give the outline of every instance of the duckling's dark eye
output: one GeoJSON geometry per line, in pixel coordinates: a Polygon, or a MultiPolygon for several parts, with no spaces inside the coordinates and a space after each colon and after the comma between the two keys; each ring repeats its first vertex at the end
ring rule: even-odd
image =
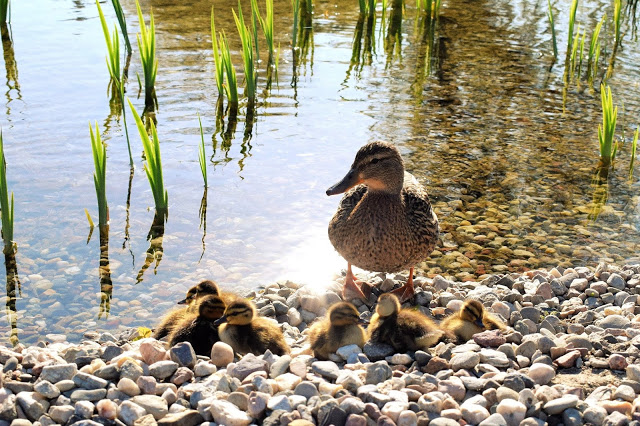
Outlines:
{"type": "Polygon", "coordinates": [[[371,164],[375,164],[379,162],[379,159],[378,158],[374,158],[371,162],[371,164]]]}

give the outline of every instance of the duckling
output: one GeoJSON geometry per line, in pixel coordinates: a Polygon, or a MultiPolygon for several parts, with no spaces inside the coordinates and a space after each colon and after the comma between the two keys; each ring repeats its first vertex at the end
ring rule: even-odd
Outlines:
{"type": "Polygon", "coordinates": [[[324,319],[312,325],[309,332],[310,347],[313,351],[316,358],[323,360],[327,360],[330,353],[334,353],[339,348],[346,345],[355,344],[362,348],[365,342],[365,334],[364,330],[358,323],[360,319],[357,309],[350,303],[346,302],[340,302],[331,306],[324,319]]]}
{"type": "Polygon", "coordinates": [[[219,331],[220,339],[231,346],[236,353],[245,354],[250,352],[256,354],[262,354],[268,349],[273,353],[277,355],[283,355],[290,352],[289,347],[285,341],[283,334],[279,327],[267,319],[258,317],[253,303],[247,300],[239,299],[228,305],[223,317],[216,321],[216,325],[219,325],[219,331]]]}
{"type": "Polygon", "coordinates": [[[192,346],[197,355],[210,356],[212,347],[214,343],[220,340],[217,327],[214,322],[222,317],[225,311],[226,305],[220,296],[216,295],[206,295],[197,303],[198,307],[198,313],[189,315],[179,322],[172,330],[169,336],[170,345],[173,346],[180,342],[188,341],[192,346]]]}
{"type": "Polygon", "coordinates": [[[437,343],[445,333],[437,327],[435,323],[425,315],[419,312],[408,309],[402,309],[396,294],[386,293],[378,298],[376,311],[372,317],[367,332],[369,340],[392,345],[397,352],[425,350],[437,343]]]}
{"type": "Polygon", "coordinates": [[[188,306],[169,312],[160,322],[153,333],[153,337],[158,340],[170,334],[174,326],[188,316],[197,312],[197,304],[198,300],[207,295],[220,295],[220,291],[218,285],[214,282],[210,280],[204,280],[199,283],[188,290],[186,294],[186,298],[176,303],[188,306]]]}
{"type": "Polygon", "coordinates": [[[404,164],[397,147],[385,142],[371,142],[360,148],[350,169],[344,178],[326,191],[327,195],[345,193],[335,214],[330,222],[328,230],[329,238],[334,247],[347,262],[347,273],[343,290],[343,299],[350,290],[365,301],[369,298],[363,291],[370,292],[371,286],[365,283],[355,281],[351,266],[356,266],[365,270],[391,273],[409,269],[409,276],[406,284],[393,292],[404,302],[414,296],[413,275],[414,265],[425,260],[432,253],[439,236],[438,219],[431,206],[427,192],[414,176],[404,170],[404,164]]]}
{"type": "Polygon", "coordinates": [[[493,330],[497,329],[502,330],[506,328],[505,324],[500,320],[486,311],[482,303],[477,300],[471,299],[464,302],[462,309],[458,312],[452,314],[446,318],[440,323],[440,327],[445,331],[450,333],[456,337],[459,343],[464,343],[471,339],[474,334],[489,330],[493,330]]]}

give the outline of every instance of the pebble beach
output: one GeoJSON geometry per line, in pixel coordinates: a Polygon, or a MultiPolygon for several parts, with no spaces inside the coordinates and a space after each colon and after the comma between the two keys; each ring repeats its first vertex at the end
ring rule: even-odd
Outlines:
{"type": "MultiPolygon", "coordinates": [[[[87,332],[81,343],[68,343],[65,335],[53,335],[33,346],[0,346],[0,425],[198,425],[400,425],[583,425],[640,425],[640,265],[612,265],[603,263],[593,267],[561,268],[489,276],[479,282],[456,282],[440,277],[415,277],[416,296],[409,305],[438,320],[459,309],[465,299],[476,298],[509,326],[506,332],[485,331],[464,344],[442,342],[426,351],[396,353],[389,345],[367,342],[362,349],[355,345],[342,347],[326,361],[316,360],[309,350],[305,332],[315,319],[323,316],[330,305],[341,300],[341,276],[322,293],[292,282],[278,282],[243,295],[254,300],[260,315],[278,322],[291,349],[291,355],[249,354],[240,357],[222,341],[215,344],[209,357],[196,356],[188,342],[169,347],[166,342],[139,336],[139,329],[129,329],[117,334],[87,332]]],[[[371,274],[362,277],[385,292],[404,284],[406,275],[371,274]]],[[[363,319],[371,318],[373,308],[361,303],[356,305],[363,319]]]]}

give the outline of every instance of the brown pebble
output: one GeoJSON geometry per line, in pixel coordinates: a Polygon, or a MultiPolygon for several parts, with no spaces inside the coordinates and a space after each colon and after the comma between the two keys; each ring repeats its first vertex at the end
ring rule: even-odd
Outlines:
{"type": "Polygon", "coordinates": [[[426,366],[422,368],[423,372],[430,374],[434,374],[442,370],[445,370],[450,368],[448,361],[442,358],[435,356],[429,361],[426,366]]]}
{"type": "Polygon", "coordinates": [[[609,367],[613,370],[624,370],[627,368],[628,364],[626,359],[623,355],[617,354],[613,354],[609,357],[608,361],[609,367]]]}
{"type": "Polygon", "coordinates": [[[633,408],[631,403],[626,401],[603,401],[599,403],[602,407],[606,409],[609,414],[615,411],[619,412],[629,417],[633,408]]]}
{"type": "Polygon", "coordinates": [[[566,368],[570,368],[574,366],[577,359],[580,358],[580,352],[576,350],[573,350],[558,358],[553,363],[559,367],[566,368]]]}

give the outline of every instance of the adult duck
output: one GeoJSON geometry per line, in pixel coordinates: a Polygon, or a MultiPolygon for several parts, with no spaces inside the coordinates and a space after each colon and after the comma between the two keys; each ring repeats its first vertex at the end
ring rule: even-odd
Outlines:
{"type": "Polygon", "coordinates": [[[351,269],[352,265],[371,271],[391,273],[409,269],[409,276],[405,285],[393,291],[403,303],[414,295],[413,276],[414,266],[428,257],[433,250],[439,235],[438,220],[431,206],[427,192],[414,176],[404,170],[404,164],[397,147],[385,142],[371,142],[360,148],[350,169],[344,178],[326,191],[327,195],[345,193],[328,229],[329,238],[335,248],[348,263],[343,295],[346,299],[347,292],[352,291],[366,301],[367,297],[363,292],[363,287],[366,283],[357,282],[351,269]]]}

